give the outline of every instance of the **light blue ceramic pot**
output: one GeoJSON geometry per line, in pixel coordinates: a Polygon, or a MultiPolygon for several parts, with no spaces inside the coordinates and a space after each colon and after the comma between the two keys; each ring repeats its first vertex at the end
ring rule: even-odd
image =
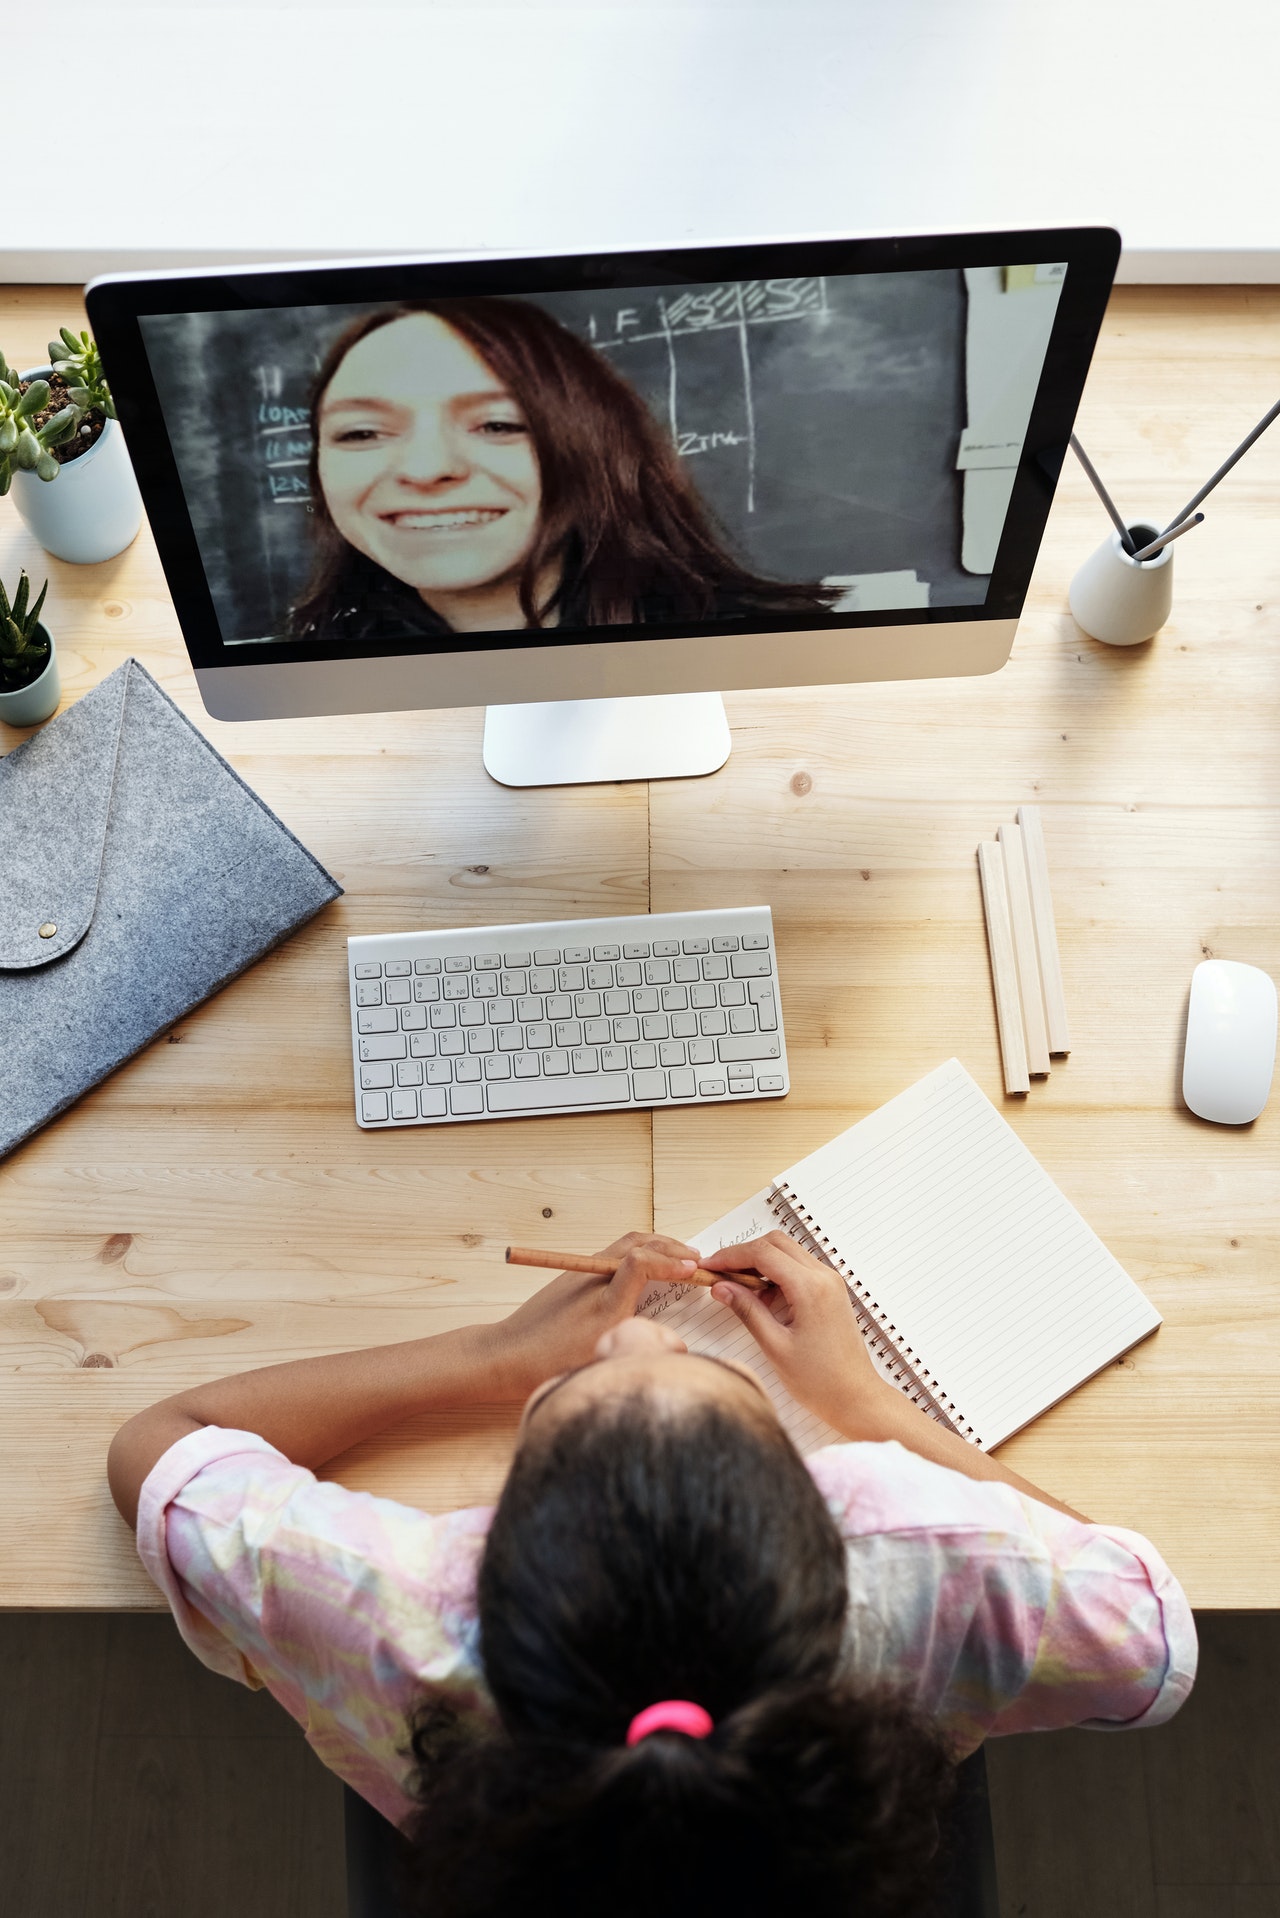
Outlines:
{"type": "Polygon", "coordinates": [[[14,727],[26,727],[40,724],[52,716],[59,704],[61,689],[55,646],[49,630],[41,622],[36,630],[50,642],[50,653],[48,661],[39,677],[24,687],[11,691],[0,691],[0,720],[14,727]]]}
{"type": "MultiPolygon", "coordinates": [[[[53,556],[75,563],[96,563],[115,556],[130,544],[138,532],[143,515],[142,502],[118,422],[110,419],[88,452],[61,466],[56,479],[43,482],[34,472],[15,471],[11,495],[19,513],[40,545],[53,556]]],[[[24,380],[49,377],[54,368],[46,366],[26,370],[20,377],[24,380]]]]}

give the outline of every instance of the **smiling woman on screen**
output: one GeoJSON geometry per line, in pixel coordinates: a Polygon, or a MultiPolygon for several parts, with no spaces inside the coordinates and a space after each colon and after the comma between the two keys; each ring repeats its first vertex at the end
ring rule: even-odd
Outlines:
{"type": "Polygon", "coordinates": [[[594,350],[539,307],[519,299],[478,297],[422,303],[381,311],[354,322],[331,347],[312,390],[311,488],[318,550],[314,576],[290,614],[290,638],[359,641],[459,632],[823,614],[838,594],[816,582],[777,582],[754,573],[730,555],[670,443],[633,388],[594,350]]]}

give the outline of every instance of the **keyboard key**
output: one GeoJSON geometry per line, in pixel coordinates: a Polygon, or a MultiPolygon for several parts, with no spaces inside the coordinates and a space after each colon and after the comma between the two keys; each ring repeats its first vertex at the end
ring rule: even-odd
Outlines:
{"type": "Polygon", "coordinates": [[[670,1095],[674,1098],[690,1098],[695,1095],[696,1083],[694,1071],[687,1068],[679,1068],[669,1072],[669,1085],[670,1095]]]}
{"type": "Polygon", "coordinates": [[[380,1006],[383,1001],[382,986],[378,983],[365,983],[357,986],[356,991],[356,1004],[361,1007],[373,1007],[380,1006]]]}
{"type": "Polygon", "coordinates": [[[380,1008],[375,1010],[362,1010],[357,1015],[357,1028],[360,1033],[370,1033],[389,1032],[397,1030],[399,1025],[398,1014],[395,1008],[380,1008]]]}
{"type": "Polygon", "coordinates": [[[671,1034],[674,1039],[687,1039],[695,1037],[698,1032],[698,1020],[693,1012],[682,1012],[671,1015],[671,1034]]]}
{"type": "Polygon", "coordinates": [[[402,960],[392,960],[385,963],[383,970],[385,978],[403,978],[409,976],[412,972],[412,966],[410,962],[402,960]]]}
{"type": "Polygon", "coordinates": [[[624,1104],[629,1102],[629,1087],[626,1075],[604,1075],[579,1079],[522,1081],[518,1078],[510,1083],[491,1086],[487,1089],[488,1108],[491,1113],[509,1113],[606,1104],[624,1104]]]}
{"type": "Polygon", "coordinates": [[[494,972],[475,975],[471,981],[471,997],[478,999],[495,999],[498,995],[498,977],[494,972]]]}
{"type": "Polygon", "coordinates": [[[764,1033],[750,1036],[721,1038],[718,1042],[718,1056],[722,1062],[767,1059],[776,1059],[780,1057],[780,1043],[776,1037],[764,1033]]]}
{"type": "Polygon", "coordinates": [[[467,1050],[469,1055],[490,1054],[495,1050],[495,1035],[490,1028],[471,1029],[467,1035],[467,1050]]]}
{"type": "Polygon", "coordinates": [[[444,1117],[446,1112],[446,1095],[443,1090],[424,1087],[419,1096],[421,1116],[425,1119],[444,1117]]]}
{"type": "Polygon", "coordinates": [[[359,1039],[359,1055],[362,1062],[374,1062],[399,1059],[407,1056],[407,1042],[403,1034],[396,1034],[383,1037],[363,1037],[359,1039]]]}
{"type": "Polygon", "coordinates": [[[557,1022],[555,1026],[555,1044],[557,1048],[567,1049],[579,1046],[583,1043],[582,1027],[580,1021],[570,1019],[557,1022]]]}
{"type": "Polygon", "coordinates": [[[729,1020],[731,1033],[740,1034],[755,1031],[755,1015],[754,1008],[749,1007],[734,1008],[730,1011],[729,1020]]]}
{"type": "Polygon", "coordinates": [[[560,1049],[551,1049],[542,1053],[542,1067],[544,1075],[550,1077],[563,1077],[569,1073],[569,1061],[567,1051],[560,1049]]]}
{"type": "Polygon", "coordinates": [[[673,1040],[662,1041],[659,1050],[659,1063],[664,1067],[678,1067],[686,1064],[686,1049],[683,1043],[673,1040]]]}
{"type": "Polygon", "coordinates": [[[412,989],[410,981],[406,979],[387,980],[383,990],[384,1002],[389,1005],[402,1005],[410,1002],[412,989]]]}
{"type": "Polygon", "coordinates": [[[509,968],[524,968],[529,965],[531,956],[529,950],[521,950],[504,953],[504,965],[509,968]]]}
{"type": "Polygon", "coordinates": [[[425,1028],[427,1021],[427,1008],[420,1005],[407,1005],[400,1008],[399,1016],[401,1030],[419,1030],[425,1028]]]}
{"type": "Polygon", "coordinates": [[[709,942],[706,938],[693,938],[682,941],[682,952],[687,955],[696,955],[708,953],[710,949],[709,942]]]}
{"type": "Polygon", "coordinates": [[[410,1038],[409,1047],[411,1057],[417,1059],[432,1058],[436,1055],[437,1043],[435,1034],[430,1032],[414,1033],[410,1038]]]}
{"type": "Polygon", "coordinates": [[[455,1116],[467,1116],[482,1113],[484,1109],[484,1092],[480,1086],[463,1085],[451,1087],[449,1095],[451,1113],[455,1116]]]}
{"type": "Polygon", "coordinates": [[[632,1045],[630,1049],[630,1062],[633,1067],[647,1069],[655,1067],[657,1062],[656,1047],[652,1044],[641,1043],[632,1045]]]}
{"type": "Polygon", "coordinates": [[[602,1009],[601,994],[597,991],[586,990],[575,993],[574,1000],[574,1016],[583,1019],[600,1017],[602,1009]]]}
{"type": "Polygon", "coordinates": [[[362,1089],[367,1090],[389,1089],[393,1086],[395,1069],[390,1063],[361,1066],[360,1079],[362,1089]]]}
{"type": "Polygon", "coordinates": [[[680,948],[679,941],[662,940],[653,942],[652,950],[655,958],[672,958],[679,954],[680,948]]]}
{"type": "Polygon", "coordinates": [[[544,1002],[542,996],[527,996],[519,999],[515,1006],[515,1018],[522,1023],[541,1021],[544,1017],[544,1002]]]}
{"type": "Polygon", "coordinates": [[[575,993],[585,986],[585,972],[582,966],[575,964],[566,964],[559,969],[557,979],[559,990],[563,993],[575,993]]]}
{"type": "Polygon", "coordinates": [[[470,978],[457,975],[449,975],[444,980],[444,999],[452,1002],[469,998],[470,978]]]}
{"type": "Polygon", "coordinates": [[[703,978],[708,981],[719,981],[728,977],[728,960],[723,957],[712,956],[702,960],[702,970],[703,978]]]}
{"type": "Polygon", "coordinates": [[[618,1045],[604,1045],[600,1053],[600,1070],[607,1073],[626,1070],[628,1063],[626,1048],[618,1045]]]}
{"type": "Polygon", "coordinates": [[[640,1038],[640,1029],[639,1020],[632,1016],[619,1018],[613,1020],[613,1038],[615,1043],[624,1044],[634,1042],[640,1038]]]}
{"type": "Polygon", "coordinates": [[[439,1002],[441,994],[441,988],[439,978],[416,978],[414,982],[414,997],[417,1002],[426,1004],[439,1002]]]}
{"type": "Polygon", "coordinates": [[[767,934],[748,934],[742,936],[741,946],[743,951],[759,951],[768,950],[769,940],[767,934]]]}
{"type": "Polygon", "coordinates": [[[527,1047],[524,1029],[521,1025],[514,1024],[497,1028],[497,1042],[500,1053],[514,1053],[523,1051],[527,1047]]]}
{"type": "Polygon", "coordinates": [[[591,948],[580,946],[568,946],[563,949],[563,962],[567,965],[584,965],[591,960],[591,948]]]}
{"type": "Polygon", "coordinates": [[[666,1098],[666,1074],[660,1070],[641,1070],[632,1073],[632,1088],[634,1098],[638,1101],[648,1101],[666,1098]]]}
{"type": "Polygon", "coordinates": [[[781,1075],[773,1074],[761,1074],[757,1080],[757,1089],[761,1092],[779,1092],[783,1090],[784,1082],[781,1075]]]}
{"type": "Polygon", "coordinates": [[[433,1086],[446,1085],[452,1082],[453,1072],[452,1060],[446,1059],[436,1059],[428,1063],[425,1076],[427,1084],[433,1086]]]}
{"type": "Polygon", "coordinates": [[[397,1120],[415,1120],[418,1116],[418,1095],[415,1089],[395,1090],[391,1096],[391,1117],[397,1120]]]}
{"type": "Polygon", "coordinates": [[[536,1053],[527,1053],[516,1054],[514,1061],[516,1078],[523,1079],[534,1078],[540,1076],[541,1068],[541,1059],[536,1053]]]}
{"type": "Polygon", "coordinates": [[[624,960],[613,969],[616,986],[630,988],[641,985],[643,978],[642,967],[634,961],[624,960]]]}
{"type": "Polygon", "coordinates": [[[632,1007],[634,1012],[639,1013],[657,1012],[660,1008],[658,992],[654,987],[644,986],[635,989],[632,994],[632,1007]]]}
{"type": "Polygon", "coordinates": [[[432,975],[441,973],[441,962],[439,958],[425,958],[415,961],[414,968],[415,974],[422,975],[432,975]]]}
{"type": "Polygon", "coordinates": [[[671,965],[668,959],[658,958],[647,962],[644,969],[646,984],[651,986],[669,984],[672,978],[671,965]]]}
{"type": "Polygon", "coordinates": [[[724,1097],[726,1089],[725,1080],[706,1078],[698,1080],[698,1094],[705,1098],[724,1097]]]}
{"type": "Polygon", "coordinates": [[[514,999],[526,994],[528,990],[528,971],[514,971],[504,970],[500,978],[501,994],[514,999]]]}
{"type": "Polygon", "coordinates": [[[612,965],[606,964],[594,963],[586,968],[586,981],[589,989],[599,992],[611,988],[614,982],[612,965]]]}
{"type": "Polygon", "coordinates": [[[573,1003],[570,995],[562,992],[555,992],[547,996],[545,1003],[545,1017],[550,1021],[566,1020],[573,1016],[573,1003]]]}
{"type": "Polygon", "coordinates": [[[691,1007],[700,1010],[713,1009],[717,1004],[717,988],[711,984],[704,984],[689,988],[689,1003],[691,1007]]]}
{"type": "Polygon", "coordinates": [[[439,1056],[453,1058],[463,1056],[466,1050],[466,1035],[462,1030],[455,1029],[437,1034],[437,1052],[439,1056]]]}
{"type": "Polygon", "coordinates": [[[753,1079],[739,1080],[729,1079],[729,1091],[731,1095],[749,1094],[755,1092],[755,1083],[753,1079]]]}
{"type": "Polygon", "coordinates": [[[699,1016],[701,1034],[705,1036],[711,1036],[723,1034],[727,1029],[726,1013],[718,1009],[714,1011],[703,1011],[699,1016]]]}
{"type": "Polygon", "coordinates": [[[682,985],[671,985],[663,988],[661,996],[663,1011],[676,1012],[687,1010],[689,1002],[688,988],[682,985]]]}
{"type": "Polygon", "coordinates": [[[713,937],[712,948],[714,953],[719,954],[737,952],[739,948],[739,940],[737,936],[727,935],[713,937]]]}
{"type": "Polygon", "coordinates": [[[389,1115],[388,1094],[384,1091],[361,1094],[361,1111],[363,1120],[367,1123],[376,1123],[386,1121],[389,1115]]]}
{"type": "Polygon", "coordinates": [[[654,1041],[669,1037],[669,1020],[666,1014],[657,1013],[644,1016],[642,1020],[642,1036],[645,1041],[654,1041]]]}
{"type": "Polygon", "coordinates": [[[554,967],[559,965],[561,957],[560,948],[541,948],[534,951],[534,964],[540,967],[554,967]]]}
{"type": "MultiPolygon", "coordinates": [[[[396,1082],[399,1087],[418,1087],[423,1082],[423,1069],[422,1064],[412,1059],[401,1062],[395,1067],[396,1082]]],[[[378,1070],[390,1068],[370,1068],[370,1070],[378,1070]]]]}
{"type": "Polygon", "coordinates": [[[526,1027],[525,1040],[527,1049],[541,1051],[553,1046],[553,1033],[550,1023],[544,1022],[531,1023],[526,1027]]]}
{"type": "Polygon", "coordinates": [[[715,1046],[712,1040],[698,1039],[690,1042],[688,1050],[690,1065],[701,1066],[713,1064],[716,1060],[715,1046]]]}
{"type": "Polygon", "coordinates": [[[719,1003],[723,1006],[740,1006],[746,1003],[747,989],[745,984],[736,980],[729,980],[720,984],[718,988],[719,1003]]]}
{"type": "Polygon", "coordinates": [[[360,962],[355,967],[355,977],[359,980],[368,980],[380,978],[382,968],[380,964],[375,962],[360,962]]]}
{"type": "Polygon", "coordinates": [[[503,1080],[509,1079],[512,1075],[511,1061],[508,1057],[496,1054],[484,1059],[484,1073],[486,1081],[503,1080]]]}
{"type": "Polygon", "coordinates": [[[445,971],[452,974],[469,972],[471,963],[468,955],[453,955],[445,959],[445,971]]]}
{"type": "Polygon", "coordinates": [[[503,962],[501,954],[489,952],[477,956],[474,961],[474,969],[481,972],[495,972],[501,969],[503,962]]]}
{"type": "Polygon", "coordinates": [[[738,954],[731,961],[732,978],[741,979],[770,975],[771,971],[770,954],[766,953],[738,954]]]}
{"type": "Polygon", "coordinates": [[[486,1008],[483,1002],[469,999],[458,1007],[458,1016],[459,1024],[464,1027],[476,1027],[486,1024],[486,1008]]]}
{"type": "Polygon", "coordinates": [[[598,1051],[596,1047],[586,1046],[573,1049],[571,1053],[571,1066],[575,1074],[593,1073],[598,1071],[598,1051]]]}
{"type": "Polygon", "coordinates": [[[777,1030],[776,998],[772,984],[761,981],[752,981],[749,987],[749,1000],[755,1007],[759,1025],[762,1030],[777,1030]]]}
{"type": "Polygon", "coordinates": [[[482,1062],[477,1058],[465,1057],[455,1061],[453,1075],[454,1083],[476,1083],[482,1078],[482,1062]]]}
{"type": "Polygon", "coordinates": [[[601,1046],[610,1043],[612,1037],[611,1022],[603,1017],[583,1020],[583,1044],[601,1046]]]}
{"type": "Polygon", "coordinates": [[[498,997],[488,1002],[487,1017],[490,1026],[499,1027],[515,1023],[514,1003],[508,998],[498,997]]]}
{"type": "Polygon", "coordinates": [[[647,959],[650,955],[650,947],[648,943],[640,942],[632,942],[623,944],[623,956],[625,960],[647,959]]]}
{"type": "Polygon", "coordinates": [[[529,971],[529,993],[542,994],[556,990],[556,973],[553,967],[535,967],[529,971]]]}
{"type": "Polygon", "coordinates": [[[434,1031],[454,1027],[457,1023],[457,1007],[450,1003],[442,1002],[429,1007],[429,1024],[434,1031]]]}
{"type": "Polygon", "coordinates": [[[702,976],[699,961],[695,958],[682,958],[674,961],[672,969],[673,980],[678,984],[688,985],[698,982],[702,976]]]}
{"type": "Polygon", "coordinates": [[[620,947],[614,943],[598,946],[593,949],[593,956],[596,961],[605,962],[611,962],[619,960],[622,956],[620,947]]]}

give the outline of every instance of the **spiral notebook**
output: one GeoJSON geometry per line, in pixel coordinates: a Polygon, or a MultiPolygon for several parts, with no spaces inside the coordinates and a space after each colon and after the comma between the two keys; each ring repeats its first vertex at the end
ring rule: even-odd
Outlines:
{"type": "MultiPolygon", "coordinates": [[[[983,1450],[995,1447],[1157,1328],[1160,1316],[959,1063],[953,1059],[805,1159],[691,1241],[703,1253],[781,1228],[843,1275],[864,1337],[879,1370],[925,1412],[983,1450]]],[[[796,1403],[739,1320],[697,1287],[653,1287],[639,1308],[677,1332],[692,1350],[748,1363],[759,1374],[795,1444],[807,1453],[842,1436],[796,1403]]]]}

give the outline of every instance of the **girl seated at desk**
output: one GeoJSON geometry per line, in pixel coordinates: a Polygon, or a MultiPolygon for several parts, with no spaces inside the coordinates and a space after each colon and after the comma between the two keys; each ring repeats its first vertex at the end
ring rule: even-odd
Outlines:
{"type": "Polygon", "coordinates": [[[612,1280],[562,1274],[504,1320],[383,1348],[267,1368],[186,1391],[132,1418],[110,1448],[111,1491],[190,1648],[212,1669],[274,1693],[327,1764],[410,1835],[421,1912],[440,1918],[554,1908],[563,1918],[875,1913],[919,1911],[954,1761],[994,1734],[1077,1724],[1114,1728],[1165,1722],[1192,1686],[1197,1646],[1186,1598],[1154,1549],[1135,1533],[1087,1521],[928,1419],[874,1371],[839,1276],[776,1233],[702,1262],[724,1273],[750,1270],[771,1283],[757,1294],[725,1276],[712,1293],[741,1316],[793,1393],[851,1441],[800,1460],[751,1371],[688,1353],[673,1333],[633,1314],[647,1283],[685,1279],[697,1257],[670,1239],[629,1237],[612,1280]],[[324,1462],[419,1411],[525,1399],[516,1456],[497,1508],[432,1515],[315,1478],[324,1462]]]}

